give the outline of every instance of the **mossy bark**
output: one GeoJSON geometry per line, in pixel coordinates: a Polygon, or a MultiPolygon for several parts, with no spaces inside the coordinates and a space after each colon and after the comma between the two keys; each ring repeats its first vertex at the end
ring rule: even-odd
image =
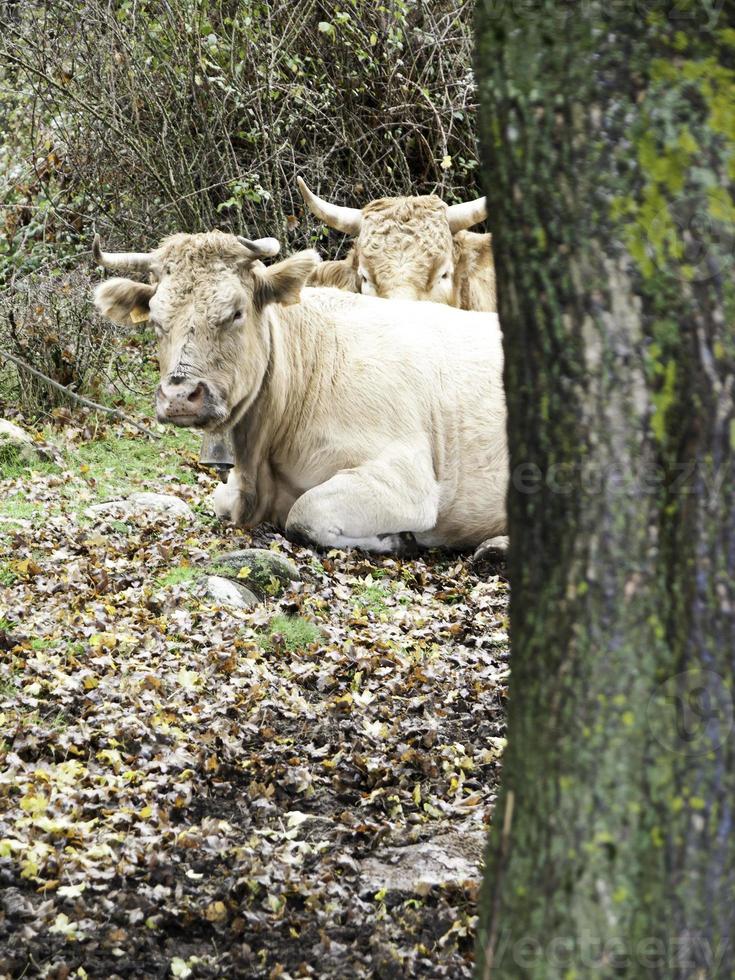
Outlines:
{"type": "Polygon", "coordinates": [[[476,68],[480,90],[483,163],[497,270],[500,318],[504,328],[512,477],[509,501],[512,663],[509,741],[488,859],[479,930],[479,978],[732,977],[735,973],[735,731],[732,718],[735,663],[735,202],[735,20],[733,3],[508,2],[478,1],[476,68]]]}

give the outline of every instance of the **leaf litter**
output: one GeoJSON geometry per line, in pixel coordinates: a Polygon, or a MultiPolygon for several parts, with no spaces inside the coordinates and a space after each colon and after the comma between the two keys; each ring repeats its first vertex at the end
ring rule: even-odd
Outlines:
{"type": "MultiPolygon", "coordinates": [[[[137,509],[113,516],[88,512],[104,482],[92,467],[68,463],[2,481],[0,597],[0,976],[84,977],[458,978],[471,976],[479,875],[477,852],[490,819],[502,756],[507,675],[507,586],[500,567],[473,568],[467,557],[434,553],[408,559],[298,547],[267,526],[250,534],[222,527],[209,517],[214,480],[189,450],[178,456],[151,444],[149,452],[162,454],[160,477],[129,475],[118,496],[141,490],[172,494],[189,504],[193,514],[137,509]],[[219,605],[207,595],[205,569],[216,554],[253,546],[270,548],[294,562],[302,579],[250,611],[219,605]],[[422,882],[414,856],[440,851],[438,865],[422,882]]],[[[75,441],[103,438],[144,451],[146,441],[124,424],[74,435],[75,441]]]]}

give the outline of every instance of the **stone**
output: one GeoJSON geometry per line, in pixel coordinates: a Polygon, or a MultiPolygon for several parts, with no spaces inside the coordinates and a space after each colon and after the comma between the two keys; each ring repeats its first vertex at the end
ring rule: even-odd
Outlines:
{"type": "Polygon", "coordinates": [[[483,831],[468,830],[450,832],[419,843],[401,847],[387,848],[374,854],[360,862],[360,876],[364,890],[382,890],[406,893],[420,892],[428,887],[443,885],[457,885],[463,882],[479,883],[481,876],[480,865],[486,842],[486,835],[483,831]]]}
{"type": "Polygon", "coordinates": [[[90,517],[108,516],[112,517],[141,516],[152,512],[170,517],[183,518],[194,520],[194,513],[186,502],[172,495],[146,492],[135,492],[123,499],[117,499],[89,506],[85,511],[86,515],[90,517]]]}
{"type": "Polygon", "coordinates": [[[219,604],[238,609],[253,609],[259,602],[258,597],[247,587],[222,576],[209,575],[206,580],[206,588],[208,597],[219,604]]]}
{"type": "Polygon", "coordinates": [[[230,552],[214,557],[211,564],[213,572],[230,579],[239,579],[246,582],[249,587],[264,596],[276,597],[282,594],[292,581],[300,581],[301,577],[298,568],[291,560],[280,554],[268,549],[251,548],[230,552]],[[248,569],[247,573],[243,574],[242,569],[248,569]]]}
{"type": "Polygon", "coordinates": [[[0,465],[19,463],[30,466],[40,460],[55,459],[55,455],[45,443],[37,443],[31,435],[19,426],[5,419],[0,419],[0,465]]]}

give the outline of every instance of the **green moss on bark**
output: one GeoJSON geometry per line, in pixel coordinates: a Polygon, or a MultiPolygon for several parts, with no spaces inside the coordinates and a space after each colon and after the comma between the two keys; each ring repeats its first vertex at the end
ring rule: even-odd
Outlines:
{"type": "Polygon", "coordinates": [[[735,971],[735,898],[733,686],[735,639],[734,293],[733,164],[733,5],[656,4],[499,4],[479,0],[477,57],[484,165],[499,282],[499,313],[504,327],[512,473],[531,463],[542,474],[532,493],[516,478],[509,498],[512,658],[510,727],[501,798],[490,844],[479,941],[479,976],[518,978],[732,976],[735,971]]]}

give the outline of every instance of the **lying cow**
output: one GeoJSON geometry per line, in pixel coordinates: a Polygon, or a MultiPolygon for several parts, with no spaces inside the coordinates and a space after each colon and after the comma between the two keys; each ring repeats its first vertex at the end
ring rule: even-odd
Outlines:
{"type": "Polygon", "coordinates": [[[151,282],[114,278],[97,286],[94,303],[100,312],[123,326],[147,317],[157,333],[161,381],[155,396],[158,420],[218,433],[232,428],[236,467],[214,496],[217,512],[243,527],[270,520],[293,536],[327,547],[357,546],[380,552],[399,550],[410,537],[420,545],[470,548],[505,531],[507,468],[501,337],[497,316],[357,296],[331,289],[302,289],[319,262],[316,252],[305,251],[265,268],[258,260],[279,250],[273,238],[251,241],[216,232],[170,236],[152,253],[103,254],[95,241],[95,258],[108,268],[134,267],[151,282]]]}
{"type": "Polygon", "coordinates": [[[444,303],[465,310],[496,311],[495,275],[490,234],[469,233],[466,229],[484,220],[487,215],[485,198],[448,206],[434,195],[377,199],[361,209],[337,206],[316,196],[301,178],[297,178],[299,190],[309,209],[329,227],[355,237],[355,244],[346,259],[322,263],[311,276],[310,284],[330,286],[383,298],[425,300],[444,303]]]}

